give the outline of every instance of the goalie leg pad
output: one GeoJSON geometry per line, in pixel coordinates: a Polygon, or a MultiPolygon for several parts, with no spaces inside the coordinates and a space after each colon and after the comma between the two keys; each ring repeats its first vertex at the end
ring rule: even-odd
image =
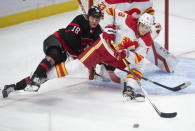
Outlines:
{"type": "Polygon", "coordinates": [[[149,61],[161,69],[161,70],[169,73],[174,72],[175,68],[179,61],[176,57],[164,48],[157,43],[158,42],[153,42],[151,49],[149,51],[147,56],[146,57],[149,61]]]}

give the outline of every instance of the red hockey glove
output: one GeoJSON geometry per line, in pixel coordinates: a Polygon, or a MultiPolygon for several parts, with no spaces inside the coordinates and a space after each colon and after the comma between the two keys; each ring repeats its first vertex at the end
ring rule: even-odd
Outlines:
{"type": "Polygon", "coordinates": [[[115,50],[114,52],[114,56],[115,56],[117,60],[121,60],[126,58],[127,54],[127,53],[126,49],[122,49],[124,50],[120,50],[119,52],[115,50]]]}
{"type": "Polygon", "coordinates": [[[162,29],[161,25],[159,24],[161,23],[154,23],[151,28],[151,34],[153,39],[157,38],[159,34],[162,29]]]}
{"type": "Polygon", "coordinates": [[[115,26],[106,26],[105,28],[105,32],[103,32],[103,35],[102,35],[104,39],[110,43],[112,42],[110,41],[115,41],[115,37],[116,31],[115,30],[115,26]]]}

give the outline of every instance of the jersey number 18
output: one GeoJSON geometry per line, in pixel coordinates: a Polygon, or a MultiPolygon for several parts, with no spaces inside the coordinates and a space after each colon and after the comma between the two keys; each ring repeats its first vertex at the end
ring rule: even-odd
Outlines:
{"type": "Polygon", "coordinates": [[[80,28],[76,26],[74,26],[71,31],[74,32],[76,33],[74,34],[78,34],[80,30],[80,28]]]}

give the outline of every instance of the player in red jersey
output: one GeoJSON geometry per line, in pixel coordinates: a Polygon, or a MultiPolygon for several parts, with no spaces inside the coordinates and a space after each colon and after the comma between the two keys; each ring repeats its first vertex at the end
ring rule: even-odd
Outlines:
{"type": "MultiPolygon", "coordinates": [[[[150,50],[146,58],[152,63],[161,69],[161,70],[169,73],[174,71],[175,69],[176,64],[177,66],[178,60],[174,55],[169,52],[164,48],[158,44],[155,40],[158,36],[161,30],[161,26],[159,23],[155,22],[154,23],[151,28],[151,35],[153,39],[153,42],[150,50]]],[[[104,13],[104,10],[110,7],[116,8],[120,10],[137,18],[139,18],[140,15],[144,13],[148,13],[154,16],[155,12],[155,11],[153,8],[153,4],[152,0],[99,0],[98,2],[98,6],[104,13]]],[[[96,66],[101,68],[99,70],[97,69],[91,70],[91,77],[89,78],[93,79],[93,76],[100,78],[96,75],[92,75],[95,74],[97,72],[101,77],[100,79],[106,80],[110,80],[110,79],[115,82],[119,83],[121,82],[121,78],[118,77],[114,72],[115,68],[112,67],[104,64],[102,64],[106,66],[96,66]]]]}
{"type": "MultiPolygon", "coordinates": [[[[137,83],[136,78],[140,81],[142,76],[142,72],[144,71],[145,59],[152,44],[152,39],[150,34],[150,30],[153,23],[153,17],[146,13],[142,15],[139,19],[132,16],[124,13],[114,8],[108,8],[105,13],[103,22],[106,23],[105,27],[105,31],[101,34],[99,39],[95,42],[80,55],[77,60],[70,61],[69,63],[64,64],[63,68],[65,69],[68,75],[75,74],[83,70],[90,69],[94,67],[98,64],[102,62],[106,64],[110,65],[116,68],[124,69],[126,66],[122,59],[125,59],[128,64],[130,65],[132,70],[136,77],[129,72],[127,75],[127,80],[124,86],[123,94],[130,97],[129,98],[143,101],[145,97],[144,95],[135,91],[139,87],[137,83]],[[118,51],[114,48],[112,44],[113,40],[119,50],[118,51]]],[[[54,67],[48,74],[51,76],[57,76],[57,72],[54,67]]]]}

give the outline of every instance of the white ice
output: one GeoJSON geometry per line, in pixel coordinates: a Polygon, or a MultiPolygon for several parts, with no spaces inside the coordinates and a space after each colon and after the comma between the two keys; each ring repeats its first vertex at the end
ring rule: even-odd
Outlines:
{"type": "MultiPolygon", "coordinates": [[[[111,82],[88,81],[85,74],[77,74],[77,76],[71,76],[67,78],[56,79],[49,81],[41,86],[40,92],[34,93],[21,91],[12,94],[6,99],[0,98],[0,131],[21,131],[25,130],[32,131],[104,131],[129,131],[133,130],[146,131],[195,131],[195,124],[195,78],[195,26],[195,0],[190,0],[186,1],[180,0],[170,0],[170,51],[176,55],[180,61],[176,69],[175,73],[169,74],[162,72],[157,68],[150,64],[145,69],[144,76],[165,85],[173,87],[187,81],[191,81],[192,85],[178,92],[172,92],[147,82],[142,81],[143,86],[156,106],[163,112],[172,112],[176,111],[178,113],[177,117],[169,119],[159,117],[151,105],[147,100],[141,103],[125,101],[121,94],[122,86],[111,82]],[[135,123],[139,123],[139,128],[132,128],[135,123]]],[[[34,71],[36,67],[44,56],[42,49],[43,40],[58,29],[66,26],[79,11],[72,11],[74,12],[65,13],[5,28],[0,29],[0,86],[2,90],[4,85],[14,83],[22,79],[34,71]]],[[[161,18],[161,14],[157,17],[161,18]]]]}

